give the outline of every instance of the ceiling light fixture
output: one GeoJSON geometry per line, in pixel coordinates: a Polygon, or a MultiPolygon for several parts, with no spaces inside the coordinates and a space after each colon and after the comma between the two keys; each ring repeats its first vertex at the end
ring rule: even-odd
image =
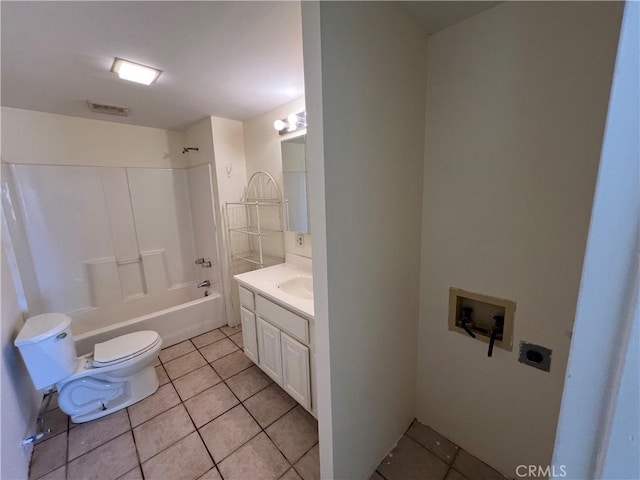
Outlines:
{"type": "Polygon", "coordinates": [[[149,85],[157,80],[161,74],[162,70],[136,63],[116,57],[111,68],[111,72],[117,73],[120,79],[126,80],[146,85],[149,85]]]}
{"type": "Polygon", "coordinates": [[[286,118],[276,120],[273,125],[276,130],[282,135],[292,132],[298,129],[306,128],[307,124],[306,119],[306,111],[301,111],[303,112],[289,114],[286,118]]]}

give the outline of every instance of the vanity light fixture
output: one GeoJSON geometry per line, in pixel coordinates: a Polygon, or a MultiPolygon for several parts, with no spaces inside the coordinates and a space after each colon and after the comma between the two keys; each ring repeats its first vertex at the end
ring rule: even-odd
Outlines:
{"type": "Polygon", "coordinates": [[[306,119],[306,111],[301,111],[303,112],[289,114],[286,118],[276,120],[273,125],[280,135],[283,135],[295,131],[299,129],[306,128],[307,124],[306,119]]]}
{"type": "Polygon", "coordinates": [[[111,72],[117,73],[120,79],[126,80],[146,85],[149,85],[155,82],[161,74],[162,70],[136,63],[116,57],[111,68],[111,72]]]}

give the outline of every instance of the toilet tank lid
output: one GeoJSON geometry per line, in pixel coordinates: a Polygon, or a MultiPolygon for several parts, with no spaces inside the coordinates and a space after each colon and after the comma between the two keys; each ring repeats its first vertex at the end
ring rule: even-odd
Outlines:
{"type": "Polygon", "coordinates": [[[56,313],[47,313],[28,318],[15,340],[14,344],[19,347],[23,345],[38,343],[60,333],[70,326],[72,320],[67,315],[56,313]]]}

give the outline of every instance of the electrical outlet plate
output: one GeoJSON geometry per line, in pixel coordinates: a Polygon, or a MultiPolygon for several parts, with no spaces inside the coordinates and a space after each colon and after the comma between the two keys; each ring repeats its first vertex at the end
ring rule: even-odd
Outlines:
{"type": "Polygon", "coordinates": [[[549,372],[551,362],[552,350],[542,346],[529,343],[525,341],[520,341],[519,358],[519,362],[547,372],[549,372]]]}
{"type": "Polygon", "coordinates": [[[300,248],[303,248],[304,246],[304,235],[302,234],[296,234],[296,246],[300,248]]]}

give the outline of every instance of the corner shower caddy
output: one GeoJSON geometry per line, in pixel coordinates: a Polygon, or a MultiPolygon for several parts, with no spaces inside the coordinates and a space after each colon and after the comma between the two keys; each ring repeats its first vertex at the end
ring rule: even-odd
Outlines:
{"type": "Polygon", "coordinates": [[[231,259],[231,266],[234,271],[239,267],[261,268],[284,262],[284,214],[282,193],[272,176],[265,171],[258,171],[251,176],[247,186],[244,200],[239,202],[226,202],[225,209],[227,232],[227,241],[231,259]],[[245,265],[238,265],[239,262],[245,265]]]}

